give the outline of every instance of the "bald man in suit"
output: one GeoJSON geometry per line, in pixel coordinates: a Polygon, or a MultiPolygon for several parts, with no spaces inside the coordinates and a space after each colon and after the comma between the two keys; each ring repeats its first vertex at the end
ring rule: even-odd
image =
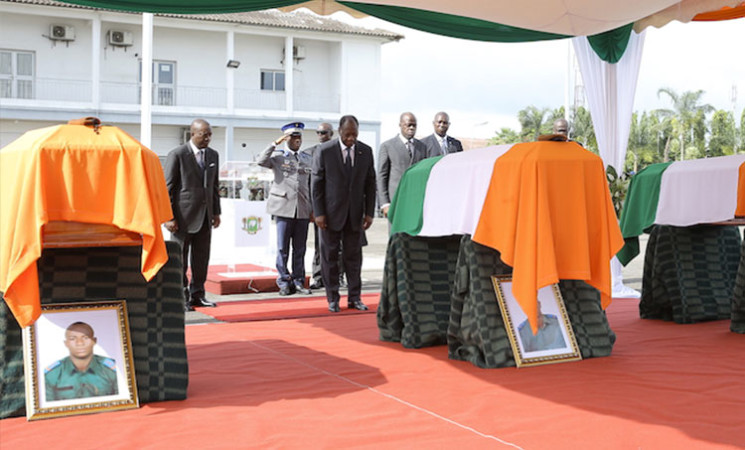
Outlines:
{"type": "Polygon", "coordinates": [[[186,298],[185,311],[194,311],[193,306],[206,307],[217,306],[206,299],[204,286],[208,269],[211,241],[211,229],[219,227],[221,210],[218,191],[219,163],[219,153],[208,146],[212,136],[212,130],[209,123],[202,119],[196,119],[190,124],[191,137],[190,141],[174,149],[168,154],[165,165],[165,176],[174,218],[165,223],[165,227],[182,247],[183,253],[183,280],[186,298]],[[191,267],[192,276],[190,283],[187,274],[187,266],[191,267]]]}
{"type": "Polygon", "coordinates": [[[384,217],[387,217],[390,204],[394,196],[402,175],[409,167],[426,158],[426,147],[422,142],[414,138],[417,127],[416,117],[410,112],[401,113],[399,126],[401,131],[397,136],[382,143],[379,150],[378,157],[377,185],[379,206],[384,217]]]}
{"type": "Polygon", "coordinates": [[[422,143],[424,143],[427,149],[427,157],[443,156],[452,153],[463,151],[462,143],[458,140],[447,135],[450,124],[449,115],[444,112],[438,112],[433,121],[434,133],[422,139],[422,143]]]}
{"type": "Polygon", "coordinates": [[[339,120],[339,138],[324,143],[314,151],[311,184],[315,222],[320,229],[321,241],[321,264],[323,281],[327,298],[329,311],[333,313],[340,311],[339,280],[339,267],[338,262],[340,244],[348,283],[348,305],[350,309],[365,310],[369,308],[360,300],[363,233],[372,224],[375,207],[375,174],[372,150],[369,146],[357,140],[360,125],[354,116],[346,115],[339,120]]]}

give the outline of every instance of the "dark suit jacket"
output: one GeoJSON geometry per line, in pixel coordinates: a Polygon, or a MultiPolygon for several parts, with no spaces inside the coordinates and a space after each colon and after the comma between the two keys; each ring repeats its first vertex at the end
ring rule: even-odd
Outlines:
{"type": "Polygon", "coordinates": [[[206,213],[210,224],[214,215],[220,215],[221,211],[218,191],[219,163],[219,154],[209,147],[205,149],[205,170],[201,170],[188,143],[175,148],[168,154],[165,165],[165,177],[174,216],[180,232],[197,233],[204,223],[206,213]]]}
{"type": "Polygon", "coordinates": [[[380,206],[391,203],[398,185],[403,174],[409,167],[426,158],[426,146],[420,141],[414,138],[413,155],[410,156],[406,146],[398,135],[382,143],[378,155],[378,169],[377,176],[378,200],[380,206]]]}
{"type": "Polygon", "coordinates": [[[338,139],[333,139],[315,148],[311,181],[311,188],[314,217],[325,216],[328,228],[333,231],[342,231],[349,215],[352,230],[360,230],[365,215],[373,217],[375,209],[375,174],[372,150],[369,146],[359,141],[355,143],[354,158],[351,180],[347,177],[342,158],[342,150],[338,139]]]}
{"type": "MultiPolygon", "coordinates": [[[[437,138],[434,133],[422,139],[422,141],[425,145],[427,149],[427,157],[439,156],[442,154],[441,147],[437,138]]],[[[463,151],[462,143],[458,140],[449,136],[446,136],[447,141],[448,145],[448,154],[463,151]]]]}

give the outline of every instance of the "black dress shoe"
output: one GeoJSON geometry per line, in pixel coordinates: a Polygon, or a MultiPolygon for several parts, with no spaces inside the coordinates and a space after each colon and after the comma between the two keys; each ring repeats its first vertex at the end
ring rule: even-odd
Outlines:
{"type": "Polygon", "coordinates": [[[191,312],[195,311],[195,310],[191,304],[189,303],[191,302],[185,302],[184,307],[184,311],[187,312],[191,312]]]}
{"type": "Polygon", "coordinates": [[[294,294],[289,286],[285,286],[280,289],[279,294],[281,296],[288,296],[294,294]]]}
{"type": "Polygon", "coordinates": [[[203,297],[195,297],[191,299],[190,305],[193,307],[217,307],[216,303],[210,301],[203,297]]]}
{"type": "Polygon", "coordinates": [[[329,302],[328,310],[333,313],[340,312],[340,309],[339,302],[329,302]]]}
{"type": "Polygon", "coordinates": [[[297,284],[296,283],[295,288],[296,293],[310,295],[308,294],[312,294],[312,293],[311,289],[308,289],[303,286],[304,285],[297,284]]]}
{"type": "Polygon", "coordinates": [[[314,281],[309,285],[310,289],[322,289],[324,286],[322,281],[314,281]]]}
{"type": "Polygon", "coordinates": [[[361,300],[356,300],[348,303],[348,309],[357,309],[355,310],[365,311],[369,309],[361,300]]]}

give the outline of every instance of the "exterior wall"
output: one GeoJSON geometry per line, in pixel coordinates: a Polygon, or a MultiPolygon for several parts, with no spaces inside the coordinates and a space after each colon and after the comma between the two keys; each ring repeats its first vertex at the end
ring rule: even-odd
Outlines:
{"type": "Polygon", "coordinates": [[[239,109],[251,110],[264,109],[285,109],[285,92],[260,91],[261,71],[266,70],[284,71],[284,67],[281,62],[284,45],[284,37],[278,36],[260,36],[244,34],[235,34],[235,59],[241,62],[240,68],[235,69],[235,86],[236,90],[235,107],[239,109]]]}
{"type": "Polygon", "coordinates": [[[341,57],[341,72],[345,89],[344,90],[345,101],[342,101],[342,114],[352,110],[362,120],[368,117],[380,117],[380,105],[379,100],[381,92],[380,83],[380,50],[379,45],[371,45],[371,43],[360,40],[347,40],[342,44],[341,57]]]}
{"type": "MultiPolygon", "coordinates": [[[[158,104],[157,86],[153,96],[151,149],[163,156],[182,141],[183,131],[195,117],[203,117],[213,125],[213,146],[221,152],[221,161],[232,160],[252,161],[270,141],[276,138],[282,125],[297,120],[305,122],[308,130],[304,147],[316,144],[315,128],[322,120],[336,125],[341,114],[355,114],[361,121],[361,140],[377,147],[380,124],[380,46],[385,42],[382,38],[155,17],[153,34],[153,61],[174,61],[175,87],[172,104],[158,104]],[[294,60],[292,92],[261,91],[261,69],[283,71],[291,59],[282,56],[287,36],[292,36],[294,46],[303,48],[304,58],[294,60]],[[233,59],[242,62],[237,69],[227,68],[229,32],[234,33],[233,59]],[[229,108],[229,77],[233,77],[233,108],[229,108]],[[285,95],[292,95],[292,110],[288,110],[285,95]]],[[[34,53],[34,99],[0,98],[0,148],[29,130],[61,123],[73,118],[95,115],[105,123],[119,126],[139,140],[140,130],[139,80],[142,51],[141,15],[0,2],[0,50],[27,51],[34,53]],[[76,39],[68,42],[48,40],[51,24],[74,26],[76,39]],[[131,32],[134,44],[125,48],[108,44],[108,32],[113,30],[131,32]],[[100,43],[91,42],[100,25],[100,43]],[[99,103],[94,103],[96,90],[99,94],[99,103]],[[95,55],[100,69],[95,73],[95,55]],[[97,76],[99,81],[98,90],[93,84],[97,76]]]]}
{"type": "Polygon", "coordinates": [[[39,98],[54,96],[61,101],[90,101],[91,82],[91,32],[89,22],[85,20],[25,15],[2,12],[0,16],[0,49],[34,52],[35,95],[39,98]],[[52,41],[43,36],[50,34],[50,24],[61,24],[74,26],[76,39],[70,42],[52,41]]]}
{"type": "MultiPolygon", "coordinates": [[[[340,103],[340,74],[338,61],[340,57],[340,43],[303,39],[295,39],[295,46],[305,48],[305,58],[297,61],[294,68],[295,98],[294,102],[296,111],[319,111],[332,110],[339,113],[340,103]]],[[[358,56],[364,60],[365,55],[358,56]]]]}

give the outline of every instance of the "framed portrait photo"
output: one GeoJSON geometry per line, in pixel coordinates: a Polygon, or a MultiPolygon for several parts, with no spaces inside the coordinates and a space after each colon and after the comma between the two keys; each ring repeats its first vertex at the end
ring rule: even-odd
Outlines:
{"type": "Polygon", "coordinates": [[[514,355],[517,367],[581,360],[581,355],[566,310],[558,285],[554,284],[540,289],[537,294],[538,308],[538,330],[534,333],[529,323],[526,315],[515,298],[512,291],[512,278],[508,276],[491,276],[502,316],[514,355]]]}
{"type": "Polygon", "coordinates": [[[104,301],[42,305],[41,315],[35,323],[23,329],[24,358],[27,420],[32,420],[135,408],[139,406],[125,300],[104,301]]]}

